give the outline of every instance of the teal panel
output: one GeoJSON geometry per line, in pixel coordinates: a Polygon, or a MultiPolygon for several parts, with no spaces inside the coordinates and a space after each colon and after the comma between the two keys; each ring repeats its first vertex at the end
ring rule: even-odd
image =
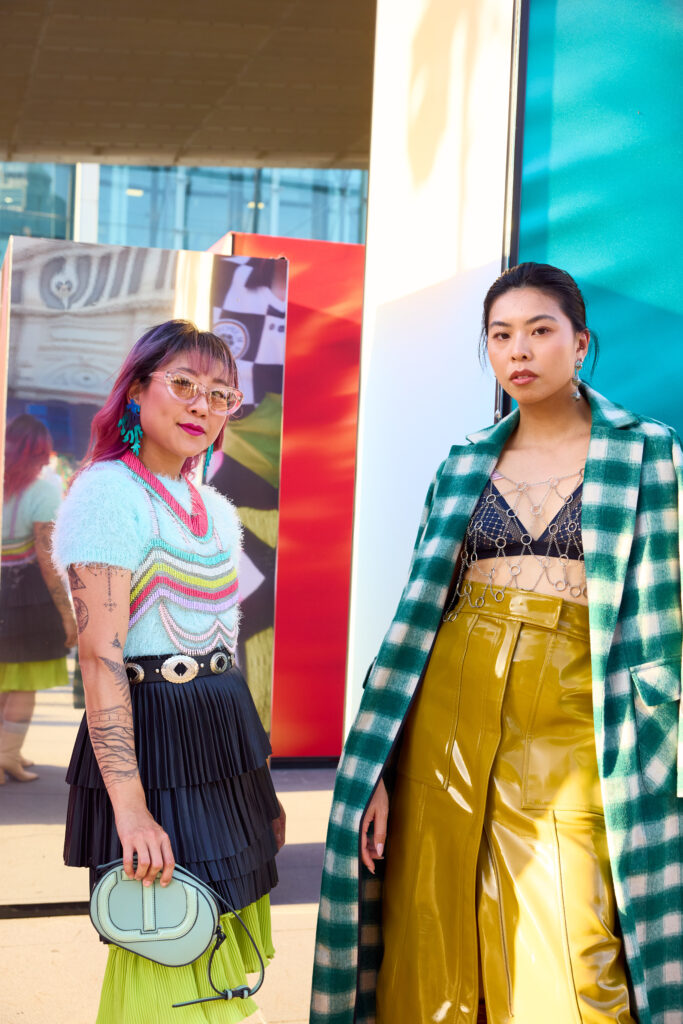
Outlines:
{"type": "Polygon", "coordinates": [[[601,355],[593,380],[597,388],[627,406],[672,423],[683,434],[683,402],[678,398],[683,382],[683,301],[681,292],[683,209],[681,173],[683,158],[683,4],[675,0],[639,4],[629,0],[530,0],[527,80],[522,174],[519,259],[553,263],[571,272],[585,292],[590,326],[600,335],[601,355]]]}

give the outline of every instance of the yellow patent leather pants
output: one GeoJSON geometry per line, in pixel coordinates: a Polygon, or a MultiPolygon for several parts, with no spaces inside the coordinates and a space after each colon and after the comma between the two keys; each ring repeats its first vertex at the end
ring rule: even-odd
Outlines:
{"type": "MultiPolygon", "coordinates": [[[[497,603],[488,592],[480,610],[461,600],[453,620],[442,623],[424,679],[407,722],[390,809],[383,902],[384,956],[377,985],[377,1024],[476,1024],[480,996],[484,996],[489,1024],[633,1024],[624,957],[618,934],[594,739],[587,607],[563,599],[511,590],[497,603]]],[[[483,587],[473,585],[472,601],[483,595],[483,587]]]]}

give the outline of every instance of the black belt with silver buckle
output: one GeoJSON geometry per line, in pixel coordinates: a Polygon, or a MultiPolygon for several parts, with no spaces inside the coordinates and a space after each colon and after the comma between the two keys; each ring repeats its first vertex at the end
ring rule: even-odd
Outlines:
{"type": "Polygon", "coordinates": [[[184,654],[177,654],[165,656],[141,656],[124,662],[130,684],[155,681],[164,681],[176,684],[181,684],[196,678],[222,674],[235,665],[235,659],[233,653],[223,649],[217,649],[204,655],[191,656],[184,654]]]}

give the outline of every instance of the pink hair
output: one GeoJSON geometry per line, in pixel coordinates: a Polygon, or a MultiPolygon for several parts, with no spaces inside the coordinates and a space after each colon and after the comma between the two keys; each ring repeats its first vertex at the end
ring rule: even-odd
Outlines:
{"type": "MultiPolygon", "coordinates": [[[[111,392],[104,405],[93,418],[88,449],[78,472],[97,462],[119,459],[128,448],[121,437],[118,424],[126,409],[130,388],[137,383],[145,383],[151,373],[158,369],[180,352],[187,352],[197,357],[200,366],[208,368],[218,361],[226,369],[228,384],[237,387],[237,367],[228,345],[212,332],[199,330],[194,323],[184,320],[170,320],[152,328],[137,341],[125,359],[111,392]]],[[[185,460],[181,471],[185,476],[194,469],[202,458],[202,454],[185,460]]],[[[219,451],[222,445],[224,426],[214,443],[219,451]]]]}
{"type": "Polygon", "coordinates": [[[29,414],[21,414],[13,419],[7,426],[5,444],[4,500],[8,499],[24,490],[37,478],[41,470],[48,462],[52,453],[53,443],[49,430],[40,420],[29,414]]]}

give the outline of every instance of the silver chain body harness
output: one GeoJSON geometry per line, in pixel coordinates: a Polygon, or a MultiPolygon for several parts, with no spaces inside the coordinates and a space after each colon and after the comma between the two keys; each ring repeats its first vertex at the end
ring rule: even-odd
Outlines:
{"type": "Polygon", "coordinates": [[[583,469],[563,477],[552,477],[539,483],[515,482],[497,470],[491,475],[470,519],[463,543],[460,566],[453,596],[444,615],[444,620],[454,619],[458,603],[463,599],[473,608],[483,606],[487,592],[497,601],[501,601],[508,587],[534,592],[544,578],[558,595],[576,599],[587,596],[581,526],[583,469]],[[521,557],[533,557],[538,565],[538,575],[532,586],[521,588],[518,581],[522,568],[520,562],[521,557]],[[529,533],[518,515],[521,506],[530,514],[541,532],[534,537],[529,533]],[[559,511],[549,522],[544,512],[548,499],[554,492],[562,501],[559,511]],[[475,580],[485,585],[484,593],[472,600],[472,584],[475,580]],[[569,562],[580,563],[580,571],[569,581],[569,562]],[[487,570],[479,569],[478,562],[494,558],[494,564],[487,570]],[[531,493],[542,487],[546,489],[537,503],[532,500],[531,493]]]}

